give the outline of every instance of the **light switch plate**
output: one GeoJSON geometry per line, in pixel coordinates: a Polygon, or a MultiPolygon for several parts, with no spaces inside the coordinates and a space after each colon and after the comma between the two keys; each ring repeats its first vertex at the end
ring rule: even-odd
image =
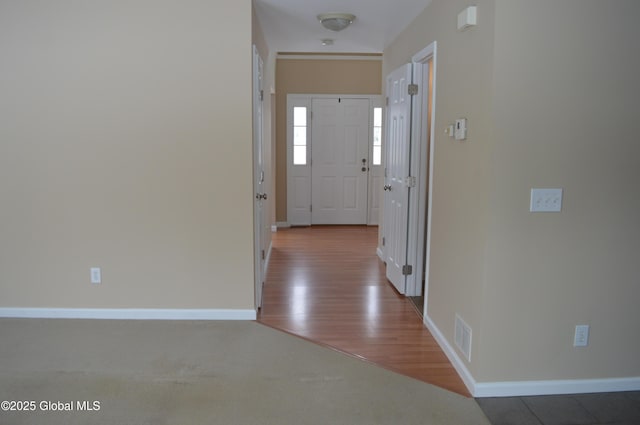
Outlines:
{"type": "Polygon", "coordinates": [[[531,188],[530,212],[560,212],[562,207],[563,188],[531,188]]]}
{"type": "Polygon", "coordinates": [[[588,346],[589,334],[589,325],[579,325],[575,327],[574,343],[574,347],[584,347],[588,346]]]}
{"type": "Polygon", "coordinates": [[[100,284],[101,282],[101,269],[98,267],[91,267],[90,270],[91,279],[91,283],[96,284],[100,284]]]}

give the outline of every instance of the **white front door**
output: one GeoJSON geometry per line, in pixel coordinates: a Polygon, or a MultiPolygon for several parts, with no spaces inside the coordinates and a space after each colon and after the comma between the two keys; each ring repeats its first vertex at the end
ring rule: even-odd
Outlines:
{"type": "Polygon", "coordinates": [[[253,92],[253,99],[254,119],[253,123],[254,175],[254,191],[255,195],[254,222],[254,241],[255,247],[254,251],[255,285],[255,302],[256,308],[260,308],[262,303],[262,288],[264,280],[265,256],[265,251],[263,239],[265,223],[265,202],[267,198],[265,191],[265,184],[263,126],[263,62],[255,46],[254,47],[253,92]]]}
{"type": "Polygon", "coordinates": [[[370,129],[369,122],[370,107],[368,99],[353,99],[336,98],[332,99],[312,99],[312,148],[311,157],[312,180],[311,224],[367,224],[367,209],[370,129]]]}
{"type": "Polygon", "coordinates": [[[408,207],[410,185],[408,180],[410,169],[411,97],[408,92],[408,87],[411,82],[412,68],[411,64],[407,64],[391,73],[386,79],[388,99],[386,133],[386,174],[384,190],[384,234],[386,261],[386,274],[388,279],[402,295],[406,293],[406,275],[408,271],[402,269],[407,263],[408,207]]]}

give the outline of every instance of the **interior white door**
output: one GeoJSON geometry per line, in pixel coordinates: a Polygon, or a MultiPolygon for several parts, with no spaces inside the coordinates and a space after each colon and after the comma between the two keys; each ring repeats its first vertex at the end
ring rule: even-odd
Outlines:
{"type": "Polygon", "coordinates": [[[386,165],[384,195],[384,232],[386,263],[386,275],[389,280],[402,295],[406,293],[406,275],[402,269],[407,263],[408,217],[409,186],[407,182],[410,170],[411,98],[408,92],[408,87],[411,82],[412,64],[407,64],[390,73],[386,81],[388,99],[386,133],[386,165]]]}
{"type": "Polygon", "coordinates": [[[254,64],[253,77],[254,81],[253,94],[253,99],[254,119],[253,123],[254,153],[254,189],[255,195],[254,222],[254,241],[255,247],[254,251],[255,275],[255,302],[256,308],[260,308],[262,303],[262,289],[264,280],[265,262],[265,251],[263,238],[265,225],[265,204],[267,197],[265,190],[264,150],[263,129],[263,62],[255,46],[254,47],[254,64]]]}
{"type": "Polygon", "coordinates": [[[367,224],[367,214],[369,155],[369,99],[355,99],[335,98],[333,99],[312,99],[312,163],[312,189],[311,218],[312,224],[367,224]]]}

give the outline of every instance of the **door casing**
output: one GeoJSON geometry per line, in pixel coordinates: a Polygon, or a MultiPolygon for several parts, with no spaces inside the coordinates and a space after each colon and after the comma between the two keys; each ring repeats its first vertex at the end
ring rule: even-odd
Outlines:
{"type": "Polygon", "coordinates": [[[437,42],[434,41],[412,57],[413,71],[413,81],[423,88],[415,97],[412,112],[412,152],[420,152],[413,157],[412,170],[419,170],[416,174],[416,193],[417,200],[410,207],[409,234],[408,248],[411,255],[408,259],[415,264],[414,272],[407,281],[407,295],[424,295],[425,300],[424,305],[423,317],[427,317],[430,257],[431,247],[431,235],[433,183],[433,176],[435,153],[435,138],[436,96],[437,42]],[[426,118],[431,97],[431,126],[429,127],[426,118]],[[429,62],[432,62],[431,70],[431,90],[429,90],[429,75],[430,71],[429,62]],[[422,278],[424,274],[425,280],[424,294],[422,292],[422,278]]]}
{"type": "Polygon", "coordinates": [[[262,288],[264,280],[266,259],[265,236],[267,201],[268,197],[266,193],[264,155],[264,138],[263,111],[264,92],[263,88],[264,64],[255,44],[253,50],[253,148],[253,174],[254,202],[254,280],[255,308],[260,309],[262,302],[262,288]]]}

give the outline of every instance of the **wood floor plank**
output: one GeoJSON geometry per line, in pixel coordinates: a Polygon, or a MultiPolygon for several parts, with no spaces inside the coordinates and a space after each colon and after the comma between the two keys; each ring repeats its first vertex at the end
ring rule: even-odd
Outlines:
{"type": "Polygon", "coordinates": [[[258,317],[260,322],[355,356],[397,372],[466,396],[471,396],[461,379],[424,324],[410,301],[396,292],[385,276],[384,264],[376,256],[377,227],[355,226],[315,226],[304,228],[283,229],[274,234],[271,257],[263,291],[263,305],[258,317]]]}

